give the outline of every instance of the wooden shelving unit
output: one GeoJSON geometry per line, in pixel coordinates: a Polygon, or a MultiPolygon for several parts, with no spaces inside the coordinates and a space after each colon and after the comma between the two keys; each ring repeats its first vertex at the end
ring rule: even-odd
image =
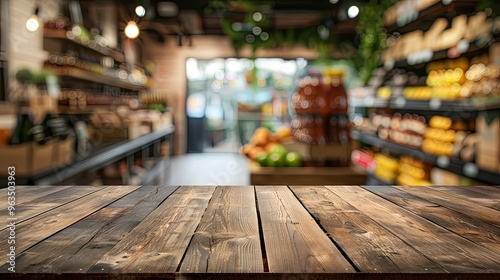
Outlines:
{"type": "MultiPolygon", "coordinates": [[[[40,185],[48,185],[57,184],[81,173],[96,170],[102,168],[119,160],[131,157],[135,154],[143,151],[152,146],[156,147],[162,141],[171,137],[175,130],[174,126],[168,126],[159,130],[132,140],[121,141],[101,148],[97,150],[92,154],[86,158],[67,166],[46,172],[34,175],[29,178],[24,178],[30,183],[40,185]]],[[[160,157],[158,153],[154,151],[154,158],[160,157]]]]}
{"type": "Polygon", "coordinates": [[[74,67],[65,66],[63,67],[50,67],[55,74],[63,77],[67,77],[86,81],[118,87],[123,89],[127,89],[135,91],[145,90],[148,88],[144,85],[132,83],[126,80],[122,80],[122,79],[104,75],[94,72],[74,67]]]}
{"type": "Polygon", "coordinates": [[[73,43],[86,48],[94,51],[102,55],[109,56],[116,60],[120,62],[125,62],[124,54],[116,50],[106,47],[102,46],[96,42],[91,43],[92,41],[86,42],[88,43],[84,43],[77,38],[69,38],[67,35],[68,30],[57,30],[45,28],[44,31],[44,36],[45,38],[62,40],[73,43]]]}

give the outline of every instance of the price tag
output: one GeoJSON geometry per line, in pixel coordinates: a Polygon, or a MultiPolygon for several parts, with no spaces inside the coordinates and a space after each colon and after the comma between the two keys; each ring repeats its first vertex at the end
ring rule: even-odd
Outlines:
{"type": "Polygon", "coordinates": [[[437,166],[443,168],[448,168],[450,164],[450,158],[446,156],[439,156],[436,161],[437,166]]]}
{"type": "Polygon", "coordinates": [[[477,166],[473,163],[465,163],[463,167],[463,171],[464,175],[465,175],[472,178],[477,177],[479,171],[477,166]]]}
{"type": "Polygon", "coordinates": [[[395,106],[401,108],[405,106],[406,104],[406,99],[403,97],[397,97],[395,100],[395,106]]]}
{"type": "Polygon", "coordinates": [[[438,110],[441,107],[442,103],[441,99],[436,98],[432,98],[429,102],[429,107],[434,110],[438,110]]]}

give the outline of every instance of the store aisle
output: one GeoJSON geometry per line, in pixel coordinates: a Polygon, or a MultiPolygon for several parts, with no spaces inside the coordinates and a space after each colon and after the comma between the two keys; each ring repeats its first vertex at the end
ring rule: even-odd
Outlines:
{"type": "Polygon", "coordinates": [[[235,153],[201,153],[197,154],[187,154],[172,158],[170,165],[166,170],[167,175],[164,181],[164,185],[170,185],[174,186],[179,185],[249,185],[250,181],[248,159],[242,155],[235,153]]]}

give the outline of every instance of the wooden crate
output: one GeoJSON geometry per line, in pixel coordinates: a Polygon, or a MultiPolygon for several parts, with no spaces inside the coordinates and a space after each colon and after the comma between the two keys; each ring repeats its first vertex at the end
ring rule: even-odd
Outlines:
{"type": "Polygon", "coordinates": [[[285,167],[279,168],[261,167],[255,163],[250,163],[250,180],[252,185],[361,185],[366,184],[366,174],[362,171],[356,168],[350,167],[285,167]]]}

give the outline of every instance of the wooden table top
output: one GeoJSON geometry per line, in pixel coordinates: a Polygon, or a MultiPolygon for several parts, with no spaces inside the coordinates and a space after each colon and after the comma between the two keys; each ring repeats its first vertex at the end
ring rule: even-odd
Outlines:
{"type": "MultiPolygon", "coordinates": [[[[16,188],[15,216],[7,216],[7,211],[1,211],[2,221],[15,221],[15,271],[19,273],[165,273],[177,276],[193,273],[258,273],[255,275],[270,275],[274,273],[395,273],[493,273],[487,277],[500,274],[500,186],[457,187],[343,186],[186,186],[179,187],[156,186],[22,186],[16,188]]],[[[1,245],[0,252],[3,264],[0,271],[7,272],[9,247],[1,245]]],[[[6,222],[1,229],[1,240],[6,241],[12,233],[6,222]]],[[[7,191],[0,193],[1,201],[7,201],[7,191]]]]}

